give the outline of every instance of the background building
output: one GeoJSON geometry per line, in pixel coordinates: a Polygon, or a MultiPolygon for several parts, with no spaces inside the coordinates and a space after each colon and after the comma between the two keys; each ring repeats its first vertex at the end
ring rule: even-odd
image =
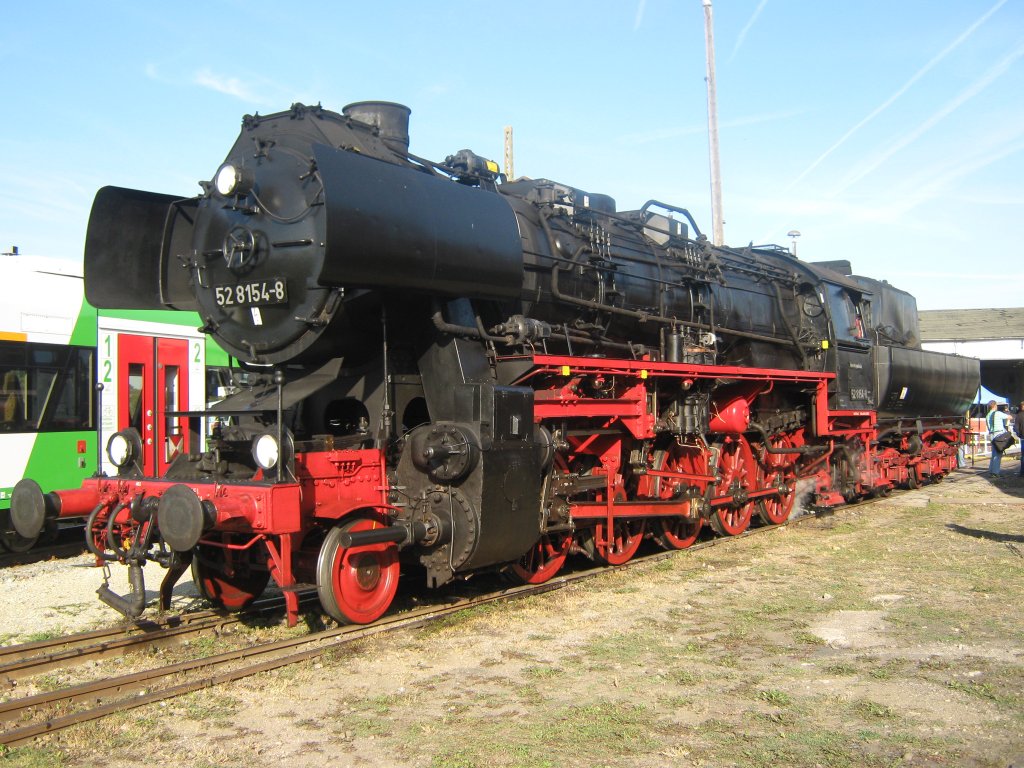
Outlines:
{"type": "Polygon", "coordinates": [[[981,362],[981,382],[983,387],[994,394],[1004,398],[1014,407],[1024,400],[1024,308],[998,308],[991,309],[929,310],[919,312],[922,346],[927,349],[979,358],[981,362]]]}

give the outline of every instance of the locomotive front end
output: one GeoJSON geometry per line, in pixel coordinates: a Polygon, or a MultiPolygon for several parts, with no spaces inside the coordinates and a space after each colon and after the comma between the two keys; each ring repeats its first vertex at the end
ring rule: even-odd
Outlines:
{"type": "Polygon", "coordinates": [[[523,258],[516,216],[503,198],[459,184],[407,155],[409,108],[386,102],[365,102],[347,106],[342,114],[296,104],[290,111],[246,118],[234,146],[197,197],[186,199],[109,187],[98,194],[87,234],[85,261],[86,290],[90,302],[101,308],[172,308],[198,311],[207,330],[226,351],[243,362],[261,365],[317,361],[345,356],[348,365],[366,359],[380,342],[380,292],[410,291],[423,295],[518,298],[522,282],[523,258]],[[126,275],[123,282],[109,280],[111,274],[126,275]]]}
{"type": "Polygon", "coordinates": [[[257,363],[274,363],[296,358],[314,344],[341,306],[343,293],[340,289],[319,285],[308,276],[319,274],[325,247],[324,189],[311,152],[312,143],[324,140],[313,122],[297,116],[289,132],[265,128],[247,142],[239,141],[216,172],[202,197],[174,205],[168,227],[172,245],[169,257],[179,259],[188,276],[192,293],[206,329],[239,359],[257,363]],[[190,242],[185,248],[176,245],[184,239],[190,242]]]}
{"type": "MultiPolygon", "coordinates": [[[[520,555],[538,535],[529,490],[540,493],[527,399],[489,396],[493,386],[444,380],[473,390],[473,397],[518,425],[504,446],[503,432],[490,435],[492,416],[482,412],[450,428],[503,457],[515,453],[518,471],[495,470],[495,459],[480,459],[446,480],[466,487],[444,492],[460,502],[456,512],[428,501],[439,494],[431,483],[415,503],[395,495],[388,469],[398,436],[416,422],[392,429],[386,316],[394,324],[393,338],[412,345],[434,302],[458,296],[513,301],[521,292],[523,260],[517,219],[508,203],[408,155],[408,108],[374,101],[348,106],[342,114],[295,104],[288,112],[245,118],[238,139],[197,197],[185,199],[107,186],[97,194],[87,232],[85,278],[88,300],[101,308],[193,310],[211,339],[249,371],[249,384],[204,412],[178,413],[195,435],[164,472],[148,471],[137,458],[155,447],[148,422],[118,426],[109,455],[116,477],[96,476],[78,490],[47,493],[26,484],[20,495],[27,528],[56,516],[85,516],[87,541],[99,563],[117,561],[130,566],[132,593],[123,597],[101,587],[100,599],[133,618],[144,610],[143,564],[155,560],[169,570],[160,592],[166,603],[174,583],[190,565],[199,591],[219,605],[237,610],[258,596],[272,576],[283,589],[291,623],[298,615],[296,584],[316,583],[323,606],[339,621],[371,621],[386,609],[397,585],[398,549],[416,544],[436,569],[435,582],[450,580],[455,569],[505,562],[520,555]],[[484,497],[522,498],[514,519],[487,512],[484,497]]],[[[449,399],[452,386],[423,387],[414,382],[405,389],[438,413],[437,392],[449,399]]],[[[464,447],[432,444],[418,450],[445,453],[453,463],[464,447]]],[[[414,469],[417,481],[435,466],[414,469]]]]}

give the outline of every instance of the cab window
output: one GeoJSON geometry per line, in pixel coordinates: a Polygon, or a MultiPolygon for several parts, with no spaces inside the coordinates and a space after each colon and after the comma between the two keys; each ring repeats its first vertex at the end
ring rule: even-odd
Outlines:
{"type": "Polygon", "coordinates": [[[855,298],[847,288],[834,284],[825,284],[825,287],[835,335],[838,340],[862,341],[866,338],[864,318],[859,294],[855,298]]]}

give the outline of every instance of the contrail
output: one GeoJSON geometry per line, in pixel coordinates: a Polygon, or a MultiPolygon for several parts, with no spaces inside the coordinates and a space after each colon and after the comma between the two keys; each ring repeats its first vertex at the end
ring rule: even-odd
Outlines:
{"type": "Polygon", "coordinates": [[[747,34],[768,2],[768,0],[760,0],[759,4],[746,24],[739,34],[733,50],[728,61],[731,62],[738,52],[745,40],[747,34]]]}
{"type": "Polygon", "coordinates": [[[969,37],[981,25],[1005,4],[1008,0],[999,0],[996,4],[965,30],[951,43],[919,70],[899,89],[883,103],[849,130],[836,142],[816,159],[786,187],[787,191],[791,190],[832,153],[843,144],[861,128],[890,106],[915,84],[922,77],[946,57],[969,37]]]}
{"type": "MultiPolygon", "coordinates": [[[[915,184],[913,193],[902,197],[889,209],[894,216],[902,216],[918,206],[936,197],[940,190],[957,180],[1024,150],[1024,141],[1009,142],[990,151],[986,154],[966,159],[941,173],[926,184],[915,184]]],[[[1024,134],[1023,130],[1017,133],[1018,137],[1024,134]]]]}
{"type": "Polygon", "coordinates": [[[636,31],[641,26],[643,19],[646,1],[647,0],[640,0],[637,9],[634,22],[633,30],[636,31]]]}
{"type": "MultiPolygon", "coordinates": [[[[707,130],[706,124],[693,124],[624,135],[618,141],[633,144],[641,144],[693,135],[703,135],[707,130]]],[[[782,120],[787,120],[803,114],[803,110],[789,110],[772,113],[768,113],[743,116],[719,122],[719,127],[723,129],[728,128],[733,128],[782,120]]]]}
{"type": "Polygon", "coordinates": [[[895,154],[918,139],[922,135],[943,119],[986,88],[1009,69],[1012,64],[1024,54],[1024,45],[1020,45],[1003,59],[914,130],[890,147],[880,156],[845,180],[841,186],[831,192],[827,197],[833,197],[839,194],[873,171],[895,154]]]}

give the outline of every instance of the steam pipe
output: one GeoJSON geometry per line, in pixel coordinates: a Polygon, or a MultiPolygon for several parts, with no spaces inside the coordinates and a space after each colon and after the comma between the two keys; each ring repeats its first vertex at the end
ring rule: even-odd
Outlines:
{"type": "Polygon", "coordinates": [[[92,511],[87,518],[84,531],[85,535],[85,543],[88,550],[100,560],[109,561],[115,561],[117,557],[102,550],[97,547],[92,533],[97,519],[102,510],[106,508],[107,503],[99,503],[92,511]]]}
{"type": "Polygon", "coordinates": [[[831,456],[835,450],[834,441],[830,440],[826,451],[807,465],[801,468],[802,472],[801,477],[805,477],[809,475],[811,470],[831,456]]]}
{"type": "Polygon", "coordinates": [[[141,564],[133,560],[129,565],[129,578],[132,590],[130,599],[118,595],[112,591],[106,583],[97,588],[97,595],[101,601],[131,619],[137,619],[145,609],[145,598],[144,577],[141,564]]]}
{"type": "Polygon", "coordinates": [[[436,297],[432,302],[434,311],[431,317],[433,325],[439,332],[462,337],[475,338],[504,343],[505,338],[491,336],[486,333],[478,316],[476,317],[477,327],[466,326],[450,323],[444,320],[443,311],[436,297]]]}
{"type": "Polygon", "coordinates": [[[800,357],[802,366],[805,370],[808,369],[808,361],[807,356],[796,332],[786,315],[780,287],[778,282],[774,282],[773,285],[779,313],[783,323],[787,331],[792,339],[793,345],[800,357]]]}
{"type": "MultiPolygon", "coordinates": [[[[508,340],[504,337],[488,334],[484,328],[479,316],[476,316],[477,328],[449,323],[443,319],[443,313],[435,300],[435,310],[431,317],[432,324],[439,332],[451,335],[473,338],[479,338],[497,343],[507,344],[508,340]]],[[[567,336],[574,342],[620,349],[632,352],[638,348],[625,343],[599,340],[573,333],[569,334],[566,328],[567,336]]]]}
{"type": "Polygon", "coordinates": [[[769,436],[764,426],[752,421],[748,424],[748,428],[757,432],[763,438],[765,451],[770,454],[793,454],[812,455],[827,450],[826,446],[816,446],[810,445],[783,447],[775,447],[771,445],[769,436]]]}

